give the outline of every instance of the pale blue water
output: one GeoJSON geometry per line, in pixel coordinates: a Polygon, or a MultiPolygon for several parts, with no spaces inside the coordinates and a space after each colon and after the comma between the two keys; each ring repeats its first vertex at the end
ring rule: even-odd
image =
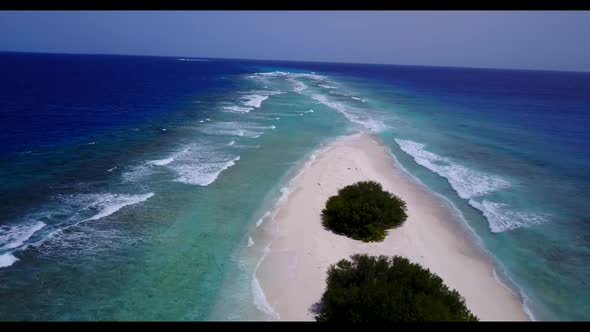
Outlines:
{"type": "Polygon", "coordinates": [[[590,233],[587,221],[590,187],[588,143],[590,74],[567,73],[220,60],[188,61],[177,58],[11,54],[0,54],[0,67],[7,77],[0,85],[0,297],[11,301],[0,301],[0,318],[6,320],[223,320],[268,319],[272,312],[252,275],[269,242],[268,213],[287,192],[288,182],[320,144],[362,129],[377,133],[404,168],[424,184],[450,201],[461,212],[465,226],[471,228],[499,265],[498,275],[522,295],[533,318],[545,320],[588,320],[590,292],[590,233]]]}

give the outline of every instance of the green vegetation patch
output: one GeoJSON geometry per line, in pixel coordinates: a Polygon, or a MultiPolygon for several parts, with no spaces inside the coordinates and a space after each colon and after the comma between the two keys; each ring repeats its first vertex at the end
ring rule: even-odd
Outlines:
{"type": "Polygon", "coordinates": [[[463,298],[457,291],[448,289],[440,277],[417,264],[411,263],[407,258],[396,256],[392,257],[382,256],[353,255],[350,260],[341,260],[335,265],[330,266],[327,277],[327,288],[322,298],[319,311],[316,316],[316,321],[339,321],[360,322],[393,321],[476,321],[479,320],[467,309],[463,298]]]}
{"type": "Polygon", "coordinates": [[[387,234],[387,230],[401,225],[407,219],[406,208],[406,203],[398,197],[382,189],[381,184],[373,181],[362,181],[340,189],[337,195],[329,198],[322,212],[322,222],[323,226],[337,234],[345,235],[354,239],[366,242],[382,241],[387,234]]]}

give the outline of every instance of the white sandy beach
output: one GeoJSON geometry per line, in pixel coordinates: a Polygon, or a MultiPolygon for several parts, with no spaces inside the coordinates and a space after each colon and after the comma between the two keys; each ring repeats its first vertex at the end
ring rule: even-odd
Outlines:
{"type": "Polygon", "coordinates": [[[528,320],[518,297],[494,279],[493,264],[480,247],[474,242],[473,235],[462,225],[447,202],[431,193],[402,171],[386,149],[369,134],[358,134],[336,141],[316,156],[315,161],[308,165],[293,184],[293,191],[286,202],[279,206],[271,226],[276,227],[276,234],[270,246],[270,252],[262,262],[256,274],[268,301],[281,320],[313,320],[313,314],[309,311],[313,304],[319,301],[325,288],[326,271],[330,265],[353,254],[364,253],[375,255],[401,255],[428,268],[442,278],[447,286],[455,289],[465,297],[468,308],[482,320],[528,320]],[[402,227],[390,231],[386,239],[379,243],[365,243],[332,233],[321,226],[320,214],[328,198],[336,194],[338,189],[361,180],[374,180],[382,184],[385,190],[392,192],[406,201],[408,209],[408,219],[402,227]]]}

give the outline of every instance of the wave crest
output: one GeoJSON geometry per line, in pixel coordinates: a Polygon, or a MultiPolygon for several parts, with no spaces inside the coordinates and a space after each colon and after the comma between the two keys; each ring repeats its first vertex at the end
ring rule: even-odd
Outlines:
{"type": "Polygon", "coordinates": [[[482,213],[488,221],[489,227],[492,232],[498,233],[523,227],[527,227],[547,221],[545,216],[528,212],[514,211],[509,209],[507,204],[493,202],[484,200],[481,203],[471,199],[467,202],[472,206],[482,212],[482,213]]]}
{"type": "MultiPolygon", "coordinates": [[[[3,226],[0,231],[0,250],[5,251],[0,257],[0,267],[7,267],[19,260],[14,256],[15,252],[22,251],[32,247],[48,246],[53,249],[68,242],[59,240],[66,233],[64,231],[89,221],[95,221],[107,217],[128,206],[143,202],[152,197],[154,193],[134,195],[103,193],[105,194],[91,194],[61,195],[57,197],[60,206],[51,210],[28,216],[26,220],[35,220],[31,223],[12,226],[3,226]],[[47,223],[38,220],[43,218],[47,223]]],[[[68,237],[77,237],[76,232],[68,232],[68,237]]]]}
{"type": "Polygon", "coordinates": [[[0,268],[8,267],[12,265],[17,261],[20,260],[10,253],[6,253],[1,255],[0,256],[0,268]]]}
{"type": "Polygon", "coordinates": [[[234,165],[236,161],[240,160],[239,155],[230,159],[217,162],[210,162],[194,164],[183,164],[172,167],[177,172],[178,176],[175,180],[176,181],[192,185],[207,186],[214,182],[223,171],[234,165]]]}
{"type": "Polygon", "coordinates": [[[16,248],[21,246],[30,238],[37,232],[46,226],[46,224],[40,221],[37,221],[31,224],[26,224],[10,226],[0,226],[0,250],[7,250],[16,248]]]}
{"type": "Polygon", "coordinates": [[[365,114],[361,114],[353,112],[350,108],[343,104],[335,101],[331,101],[324,95],[319,95],[317,94],[312,96],[312,98],[321,103],[337,111],[346,117],[348,120],[374,132],[380,132],[390,128],[381,121],[372,118],[365,114]]]}
{"type": "Polygon", "coordinates": [[[500,177],[475,171],[460,165],[454,162],[449,159],[430,152],[424,149],[425,145],[420,143],[414,142],[409,140],[395,139],[401,150],[413,157],[416,163],[445,178],[461,198],[468,199],[510,187],[510,182],[500,177]]]}

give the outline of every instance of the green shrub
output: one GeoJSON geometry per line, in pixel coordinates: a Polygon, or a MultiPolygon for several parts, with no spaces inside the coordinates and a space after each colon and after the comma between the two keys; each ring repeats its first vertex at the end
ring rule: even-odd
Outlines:
{"type": "Polygon", "coordinates": [[[341,260],[335,265],[330,266],[327,277],[327,289],[323,295],[318,313],[315,317],[317,321],[339,321],[360,322],[393,321],[473,321],[479,320],[466,308],[463,297],[455,290],[450,291],[443,283],[441,278],[417,264],[411,263],[408,259],[397,256],[391,257],[381,256],[353,255],[350,260],[341,260]]]}
{"type": "Polygon", "coordinates": [[[337,195],[329,198],[322,212],[322,223],[324,227],[336,233],[367,242],[383,240],[387,234],[387,230],[400,225],[407,219],[405,202],[398,197],[388,192],[382,190],[381,184],[373,181],[363,181],[340,189],[337,195]]]}

